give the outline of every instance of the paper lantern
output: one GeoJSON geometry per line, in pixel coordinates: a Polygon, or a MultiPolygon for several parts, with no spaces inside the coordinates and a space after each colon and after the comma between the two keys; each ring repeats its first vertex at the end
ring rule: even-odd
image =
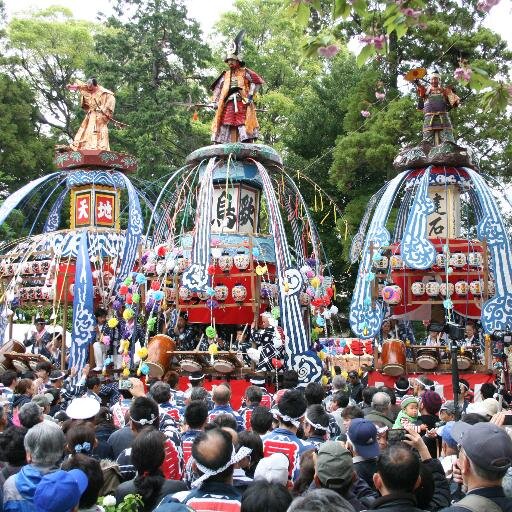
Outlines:
{"type": "Polygon", "coordinates": [[[218,265],[221,270],[226,273],[230,271],[233,266],[233,258],[227,254],[224,253],[221,257],[218,258],[218,265]]]}
{"type": "Polygon", "coordinates": [[[455,283],[455,293],[462,296],[467,295],[467,294],[469,290],[469,286],[467,282],[463,280],[462,280],[455,283]]]}
{"type": "Polygon", "coordinates": [[[234,301],[239,303],[243,303],[245,300],[247,296],[247,290],[245,286],[240,284],[236,284],[232,289],[231,294],[234,301]]]}
{"type": "Polygon", "coordinates": [[[426,282],[425,290],[428,296],[433,297],[435,297],[439,295],[440,291],[440,284],[435,281],[431,281],[427,283],[426,282]]]}
{"type": "Polygon", "coordinates": [[[398,255],[392,255],[389,262],[392,270],[396,270],[403,269],[404,267],[404,263],[402,258],[398,255]]]}
{"type": "Polygon", "coordinates": [[[457,268],[461,268],[465,266],[467,262],[467,259],[465,254],[460,252],[458,252],[451,255],[449,262],[450,265],[457,268]]]}
{"type": "Polygon", "coordinates": [[[234,256],[233,261],[234,266],[239,270],[246,270],[249,266],[250,262],[250,258],[249,254],[243,253],[239,253],[234,256]]]}
{"type": "Polygon", "coordinates": [[[482,284],[480,280],[475,280],[470,283],[470,292],[475,296],[480,296],[482,293],[482,288],[483,288],[482,284]]]}
{"type": "Polygon", "coordinates": [[[219,301],[224,301],[228,298],[229,291],[228,287],[225,285],[220,284],[214,287],[215,293],[215,299],[219,301]]]}
{"type": "Polygon", "coordinates": [[[186,287],[182,286],[180,287],[179,288],[179,297],[180,301],[188,301],[192,298],[192,294],[191,290],[186,287]]]}
{"type": "Polygon", "coordinates": [[[448,283],[442,282],[439,287],[439,291],[442,296],[451,296],[454,292],[454,288],[455,288],[453,283],[448,283]]]}
{"type": "Polygon", "coordinates": [[[481,266],[483,262],[483,258],[481,253],[477,252],[470,252],[468,255],[468,264],[473,267],[479,267],[481,266]]]}
{"type": "Polygon", "coordinates": [[[419,281],[418,282],[414,282],[411,286],[411,290],[412,294],[416,296],[420,296],[424,294],[425,292],[425,285],[423,282],[419,281]]]}
{"type": "Polygon", "coordinates": [[[401,288],[397,285],[388,285],[383,288],[381,295],[385,302],[391,305],[399,304],[402,299],[402,292],[401,288]]]}

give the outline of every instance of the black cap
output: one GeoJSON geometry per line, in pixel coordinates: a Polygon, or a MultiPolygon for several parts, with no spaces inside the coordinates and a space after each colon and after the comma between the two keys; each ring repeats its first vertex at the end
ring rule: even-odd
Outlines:
{"type": "Polygon", "coordinates": [[[204,379],[205,375],[200,371],[196,371],[198,372],[192,372],[189,376],[189,380],[191,381],[200,380],[204,379]]]}

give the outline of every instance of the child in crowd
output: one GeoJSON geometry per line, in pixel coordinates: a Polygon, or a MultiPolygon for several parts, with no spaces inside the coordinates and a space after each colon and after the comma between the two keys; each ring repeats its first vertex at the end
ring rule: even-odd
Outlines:
{"type": "Polygon", "coordinates": [[[422,424],[421,417],[418,416],[419,412],[419,404],[417,398],[413,396],[404,397],[401,402],[401,409],[393,426],[393,429],[401,429],[406,426],[411,426],[419,432],[426,431],[428,425],[422,424]]]}

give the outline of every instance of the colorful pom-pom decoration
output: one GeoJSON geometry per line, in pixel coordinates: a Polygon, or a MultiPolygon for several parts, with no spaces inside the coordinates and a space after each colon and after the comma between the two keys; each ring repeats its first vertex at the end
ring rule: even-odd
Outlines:
{"type": "Polygon", "coordinates": [[[153,330],[156,325],[157,318],[155,317],[149,317],[147,321],[147,326],[149,330],[153,330]]]}
{"type": "Polygon", "coordinates": [[[131,285],[133,281],[131,276],[128,276],[123,282],[124,285],[129,286],[131,285]]]}
{"type": "Polygon", "coordinates": [[[118,326],[119,322],[117,318],[110,318],[107,323],[109,328],[113,328],[112,329],[118,326]]]}
{"type": "Polygon", "coordinates": [[[271,310],[271,314],[274,319],[276,319],[276,320],[280,318],[280,310],[279,306],[274,306],[271,310]]]}
{"type": "Polygon", "coordinates": [[[318,276],[314,276],[310,281],[311,286],[316,289],[317,288],[319,287],[321,283],[319,278],[318,276]]]}
{"type": "Polygon", "coordinates": [[[211,355],[216,355],[218,352],[218,346],[216,343],[212,343],[208,348],[208,353],[211,355]]]}
{"type": "Polygon", "coordinates": [[[130,376],[130,372],[129,368],[125,367],[123,370],[122,374],[124,377],[128,377],[130,376]]]}
{"type": "Polygon", "coordinates": [[[128,321],[134,317],[134,313],[133,309],[129,308],[126,308],[123,312],[123,316],[124,320],[128,321]]]}
{"type": "Polygon", "coordinates": [[[150,366],[145,363],[143,363],[140,368],[141,373],[146,376],[149,375],[150,371],[150,366]]]}
{"type": "Polygon", "coordinates": [[[155,291],[159,290],[160,288],[160,282],[156,280],[153,280],[151,284],[151,289],[155,291]]]}
{"type": "Polygon", "coordinates": [[[126,295],[124,294],[128,293],[128,286],[124,284],[121,284],[119,288],[119,293],[122,295],[126,295]]]}
{"type": "Polygon", "coordinates": [[[106,335],[104,335],[101,340],[105,346],[110,346],[111,340],[110,336],[106,335]]]}
{"type": "Polygon", "coordinates": [[[163,291],[159,290],[155,291],[154,290],[153,297],[156,300],[154,301],[159,301],[163,300],[164,296],[165,296],[163,291]]]}
{"type": "Polygon", "coordinates": [[[137,352],[138,357],[141,359],[146,359],[148,355],[148,349],[145,347],[141,347],[137,352]]]}
{"type": "Polygon", "coordinates": [[[136,304],[138,304],[140,302],[140,298],[141,298],[139,293],[133,293],[132,296],[132,302],[136,304]]]}
{"type": "Polygon", "coordinates": [[[207,338],[212,339],[216,337],[217,336],[216,329],[212,326],[208,326],[205,331],[207,338]]]}
{"type": "Polygon", "coordinates": [[[147,280],[146,276],[142,273],[138,273],[136,276],[135,280],[137,284],[142,285],[146,283],[147,281],[147,280]]]}

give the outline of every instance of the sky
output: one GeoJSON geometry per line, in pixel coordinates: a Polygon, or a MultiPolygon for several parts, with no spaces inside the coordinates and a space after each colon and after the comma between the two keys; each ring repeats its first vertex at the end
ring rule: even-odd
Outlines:
{"type": "MultiPolygon", "coordinates": [[[[42,8],[57,4],[65,6],[71,9],[76,17],[95,21],[97,12],[107,12],[110,3],[106,0],[5,0],[8,17],[18,12],[33,8],[42,8]]],[[[199,22],[205,34],[209,33],[221,14],[231,8],[234,0],[185,0],[190,16],[199,22]]],[[[512,30],[510,30],[510,24],[512,20],[512,0],[501,0],[499,4],[491,10],[486,21],[486,25],[502,35],[504,39],[508,41],[509,48],[512,48],[512,30]]]]}

